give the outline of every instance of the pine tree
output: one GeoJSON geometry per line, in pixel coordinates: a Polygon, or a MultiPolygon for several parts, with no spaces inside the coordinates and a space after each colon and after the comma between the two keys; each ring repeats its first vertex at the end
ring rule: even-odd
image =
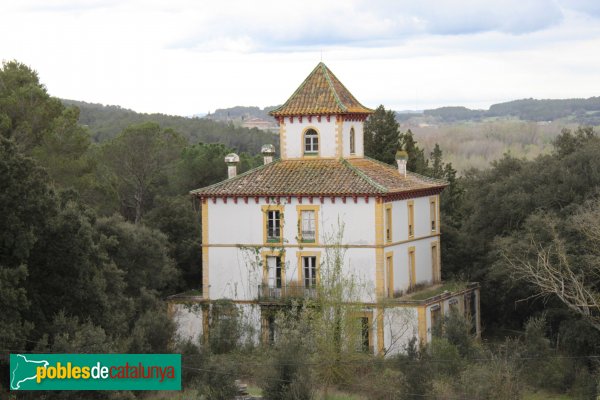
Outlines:
{"type": "Polygon", "coordinates": [[[365,154],[370,157],[389,164],[395,164],[395,154],[399,147],[399,126],[395,118],[395,113],[391,110],[386,110],[383,105],[380,105],[364,124],[364,138],[365,154]]]}

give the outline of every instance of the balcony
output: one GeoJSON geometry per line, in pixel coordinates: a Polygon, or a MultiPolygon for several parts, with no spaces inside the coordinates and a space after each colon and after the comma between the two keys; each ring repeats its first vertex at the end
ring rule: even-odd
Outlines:
{"type": "Polygon", "coordinates": [[[317,297],[317,289],[313,287],[309,288],[302,286],[283,286],[279,288],[266,285],[258,285],[258,299],[261,301],[275,301],[287,298],[294,298],[313,299],[317,297]]]}

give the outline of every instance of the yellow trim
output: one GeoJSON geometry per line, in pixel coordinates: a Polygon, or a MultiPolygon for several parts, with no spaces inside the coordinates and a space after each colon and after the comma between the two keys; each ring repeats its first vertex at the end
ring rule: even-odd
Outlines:
{"type": "Polygon", "coordinates": [[[429,208],[430,218],[430,226],[429,228],[431,232],[435,233],[439,233],[440,228],[439,215],[439,205],[438,196],[432,196],[429,198],[430,210],[429,208]],[[435,221],[435,229],[431,229],[431,225],[432,226],[435,221]]]}
{"type": "Polygon", "coordinates": [[[377,334],[378,354],[382,356],[383,354],[384,356],[384,320],[383,316],[384,310],[381,308],[377,308],[377,334]]]}
{"type": "Polygon", "coordinates": [[[262,205],[261,208],[263,215],[263,246],[283,245],[284,213],[284,205],[262,205]],[[280,215],[280,241],[276,242],[268,241],[268,230],[267,225],[268,215],[268,211],[279,211],[280,215]]]}
{"type": "Polygon", "coordinates": [[[416,247],[412,246],[408,248],[408,255],[409,277],[409,287],[413,288],[416,284],[416,261],[415,248],[416,247]]]}
{"type": "Polygon", "coordinates": [[[343,157],[343,118],[339,117],[336,117],[336,141],[335,139],[336,145],[336,157],[339,158],[343,157]]]}
{"type": "Polygon", "coordinates": [[[392,221],[392,203],[386,203],[385,206],[385,242],[388,243],[392,242],[393,235],[393,231],[392,229],[393,225],[392,221]]]}
{"type": "Polygon", "coordinates": [[[384,263],[383,232],[384,229],[383,224],[383,204],[381,199],[377,198],[375,202],[375,230],[376,252],[376,294],[377,298],[384,297],[384,263]]]}
{"type": "Polygon", "coordinates": [[[296,252],[297,256],[297,269],[298,285],[304,288],[304,277],[303,270],[302,257],[316,257],[316,279],[317,285],[320,284],[320,252],[312,252],[300,251],[296,252]]]}
{"type": "Polygon", "coordinates": [[[306,127],[305,128],[300,136],[301,141],[301,145],[300,149],[301,153],[301,158],[311,158],[320,157],[322,147],[322,143],[320,137],[320,133],[318,129],[314,126],[311,125],[306,127]],[[305,135],[307,131],[313,129],[317,134],[317,142],[318,150],[316,153],[308,154],[305,153],[305,135]]]}
{"type": "MultiPolygon", "coordinates": [[[[373,326],[374,328],[373,321],[373,312],[369,310],[370,311],[360,311],[352,312],[351,315],[352,318],[367,318],[368,322],[369,330],[368,343],[369,341],[369,350],[372,354],[374,350],[373,326]]],[[[361,345],[362,343],[362,326],[360,326],[360,331],[361,345]]]]}
{"type": "MultiPolygon", "coordinates": [[[[425,239],[428,239],[441,236],[439,234],[432,234],[408,240],[404,240],[382,245],[359,245],[345,244],[340,246],[336,245],[305,243],[296,244],[290,243],[283,243],[277,247],[292,248],[308,248],[313,247],[326,248],[341,247],[346,249],[349,248],[376,248],[380,247],[385,248],[389,248],[400,244],[404,244],[414,242],[425,239]]],[[[257,244],[243,243],[234,243],[230,244],[203,244],[202,247],[234,248],[245,247],[259,247],[264,246],[264,243],[257,244]]],[[[270,242],[267,246],[272,244],[270,242]]]]}
{"type": "Polygon", "coordinates": [[[286,277],[285,252],[280,250],[264,250],[260,252],[263,264],[263,275],[262,284],[267,286],[268,282],[268,270],[267,257],[280,257],[281,273],[281,285],[283,289],[287,284],[286,277]]]}
{"type": "Polygon", "coordinates": [[[208,299],[209,297],[209,256],[208,245],[209,239],[208,232],[209,234],[208,211],[208,199],[202,199],[201,211],[202,235],[202,293],[204,298],[208,299]]]}
{"type": "Polygon", "coordinates": [[[282,159],[287,159],[287,134],[285,122],[285,117],[280,120],[282,121],[279,126],[280,144],[280,154],[282,159]]]}
{"type": "Polygon", "coordinates": [[[437,283],[441,282],[441,267],[440,246],[439,241],[432,241],[431,244],[431,252],[432,274],[432,283],[437,283]]]}
{"type": "Polygon", "coordinates": [[[413,200],[409,200],[407,201],[408,221],[408,237],[409,239],[414,238],[415,234],[414,215],[414,202],[413,200]]]}
{"type": "Polygon", "coordinates": [[[202,314],[203,337],[204,344],[208,344],[210,328],[209,320],[209,316],[210,308],[208,305],[201,306],[202,314]]]}
{"type": "Polygon", "coordinates": [[[319,219],[320,205],[297,205],[296,207],[298,223],[298,235],[297,240],[303,244],[318,245],[319,241],[319,219]],[[302,224],[301,215],[302,211],[314,211],[315,217],[315,242],[305,242],[307,243],[302,242],[302,224]]]}
{"type": "Polygon", "coordinates": [[[393,257],[394,253],[395,252],[392,251],[385,253],[386,259],[387,281],[387,291],[388,289],[387,297],[393,298],[394,296],[394,268],[393,257]]]}
{"type": "Polygon", "coordinates": [[[426,344],[427,343],[427,339],[426,316],[426,306],[422,306],[418,307],[418,334],[420,342],[422,346],[426,344]]]}

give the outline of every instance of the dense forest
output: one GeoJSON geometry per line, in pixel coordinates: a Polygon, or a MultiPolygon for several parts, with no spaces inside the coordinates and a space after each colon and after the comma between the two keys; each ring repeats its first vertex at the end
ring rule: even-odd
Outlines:
{"type": "MultiPolygon", "coordinates": [[[[523,121],[553,121],[566,118],[576,123],[588,125],[600,125],[600,97],[593,97],[586,99],[523,99],[490,105],[489,110],[474,110],[461,106],[445,107],[423,110],[423,116],[432,117],[438,122],[448,123],[462,121],[479,121],[486,118],[516,118],[523,121]]],[[[415,117],[415,113],[395,113],[399,121],[405,121],[415,117]]]]}
{"type": "MultiPolygon", "coordinates": [[[[483,341],[468,335],[469,320],[451,313],[441,323],[432,344],[422,347],[411,341],[403,355],[383,358],[357,352],[351,335],[341,336],[342,321],[323,311],[339,308],[344,279],[334,282],[319,308],[291,302],[288,313],[276,315],[282,333],[270,348],[243,342],[245,326],[225,300],[216,306],[228,311],[228,318],[214,323],[208,342],[177,342],[164,299],[169,295],[199,288],[201,265],[198,205],[191,202],[187,191],[225,179],[224,155],[232,151],[240,153],[243,171],[261,164],[258,146],[274,140],[273,136],[212,121],[155,115],[141,115],[115,107],[68,105],[49,95],[33,69],[12,60],[0,68],[0,323],[0,396],[7,397],[9,352],[183,353],[184,398],[232,399],[237,390],[235,380],[242,379],[257,387],[267,399],[537,399],[542,398],[595,399],[598,394],[600,346],[600,139],[592,127],[565,128],[550,142],[548,151],[526,160],[507,154],[484,169],[470,169],[459,175],[440,144],[426,150],[410,130],[402,130],[393,113],[381,105],[365,124],[365,151],[372,157],[392,164],[398,147],[407,152],[409,170],[450,182],[442,197],[442,262],[445,281],[478,281],[481,285],[483,341]]],[[[13,398],[111,398],[115,399],[170,398],[165,394],[138,392],[48,392],[37,396],[31,393],[10,393],[13,398]]]]}
{"type": "Polygon", "coordinates": [[[67,107],[71,106],[79,110],[79,123],[88,129],[94,142],[103,142],[116,136],[130,125],[139,124],[150,121],[158,124],[163,128],[169,128],[176,131],[192,144],[200,142],[207,143],[221,143],[238,151],[245,152],[258,153],[262,144],[269,143],[278,144],[279,136],[264,132],[255,128],[251,129],[239,127],[229,123],[214,121],[209,118],[191,118],[161,114],[149,114],[139,113],[116,106],[104,106],[104,105],[71,100],[61,100],[67,107]]]}

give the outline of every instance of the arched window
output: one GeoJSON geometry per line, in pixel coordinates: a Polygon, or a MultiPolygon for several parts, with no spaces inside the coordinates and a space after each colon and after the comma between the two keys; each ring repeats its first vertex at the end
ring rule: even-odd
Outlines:
{"type": "Polygon", "coordinates": [[[353,126],[350,131],[350,152],[351,154],[355,154],[355,132],[353,126]]]}
{"type": "Polygon", "coordinates": [[[317,154],[319,149],[318,146],[318,133],[313,129],[309,129],[305,132],[304,139],[304,153],[307,154],[317,154]]]}

